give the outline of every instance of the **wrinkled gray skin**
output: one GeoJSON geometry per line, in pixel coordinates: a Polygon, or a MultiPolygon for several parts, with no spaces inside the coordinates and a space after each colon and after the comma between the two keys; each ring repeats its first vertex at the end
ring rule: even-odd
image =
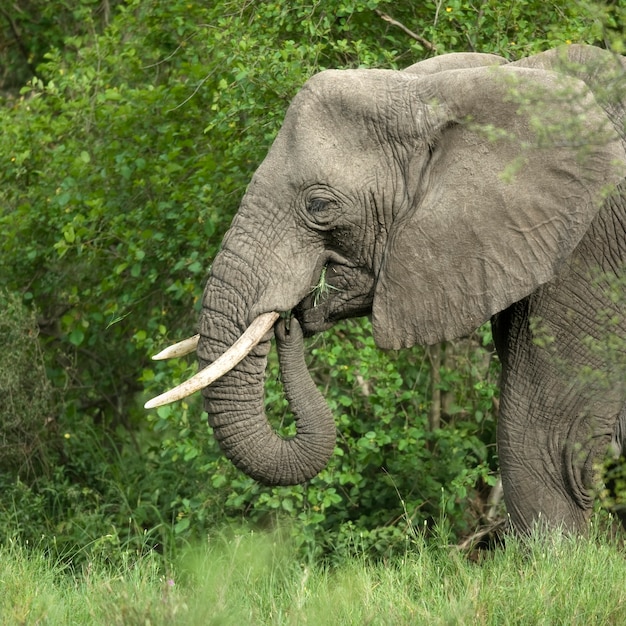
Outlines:
{"type": "Polygon", "coordinates": [[[268,424],[264,412],[264,378],[271,333],[235,370],[203,391],[211,425],[226,455],[247,474],[266,484],[292,484],[308,480],[323,468],[334,448],[335,430],[331,416],[304,365],[302,335],[318,332],[347,317],[371,314],[375,340],[381,348],[396,349],[461,337],[490,318],[503,368],[498,443],[506,503],[515,526],[523,532],[538,522],[575,530],[583,527],[591,508],[591,488],[596,478],[595,464],[603,459],[613,437],[618,448],[625,444],[616,419],[626,403],[623,371],[617,372],[608,350],[590,348],[588,337],[601,341],[610,333],[626,337],[623,306],[607,296],[608,276],[623,276],[626,259],[626,186],[604,199],[608,189],[620,184],[625,174],[624,103],[601,88],[624,78],[626,60],[595,48],[574,45],[509,64],[498,57],[476,54],[447,55],[419,63],[402,72],[378,70],[326,71],[310,79],[294,99],[275,142],[253,178],[214,264],[204,295],[198,354],[203,367],[229,347],[257,315],[270,311],[295,312],[289,332],[282,321],[276,327],[282,374],[299,433],[291,440],[280,439],[268,424]],[[323,270],[331,287],[317,307],[311,294],[323,270]],[[552,129],[548,137],[534,129],[552,129]]]}

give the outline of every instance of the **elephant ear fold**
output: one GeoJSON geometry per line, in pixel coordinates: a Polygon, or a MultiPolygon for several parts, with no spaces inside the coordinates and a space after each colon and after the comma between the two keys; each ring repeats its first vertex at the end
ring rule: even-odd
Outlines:
{"type": "Polygon", "coordinates": [[[414,79],[414,99],[424,106],[416,116],[420,126],[440,128],[436,136],[428,137],[431,153],[418,178],[407,182],[409,200],[394,221],[387,238],[374,297],[372,319],[375,340],[379,346],[390,350],[465,336],[491,317],[553,278],[579,243],[599,209],[607,192],[624,177],[626,156],[610,121],[581,81],[542,70],[505,66],[448,71],[414,79]],[[431,114],[436,123],[428,123],[431,114]]]}

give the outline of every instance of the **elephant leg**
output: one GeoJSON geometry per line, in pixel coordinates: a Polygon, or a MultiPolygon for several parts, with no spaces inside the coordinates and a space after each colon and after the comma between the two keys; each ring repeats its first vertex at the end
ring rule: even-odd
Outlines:
{"type": "Polygon", "coordinates": [[[575,397],[571,390],[563,389],[560,394],[539,384],[536,398],[520,397],[514,387],[505,389],[502,395],[498,428],[498,446],[505,501],[513,524],[517,531],[525,533],[537,526],[560,528],[569,532],[584,531],[593,503],[593,490],[599,483],[598,467],[605,458],[611,439],[611,432],[601,425],[607,421],[588,407],[584,397],[575,397]]]}
{"type": "MultiPolygon", "coordinates": [[[[594,490],[600,483],[599,467],[606,458],[624,402],[622,385],[598,386],[598,381],[609,380],[614,374],[610,365],[585,350],[583,341],[572,334],[572,329],[584,328],[582,316],[578,319],[571,313],[565,325],[563,311],[555,306],[556,299],[548,298],[541,291],[526,300],[514,305],[493,320],[494,338],[503,365],[498,433],[498,447],[505,501],[514,526],[519,532],[527,532],[537,525],[562,528],[571,532],[583,531],[592,508],[594,490]],[[542,319],[542,332],[537,331],[535,319],[542,319]]],[[[625,432],[621,430],[619,435],[623,444],[625,432]]]]}

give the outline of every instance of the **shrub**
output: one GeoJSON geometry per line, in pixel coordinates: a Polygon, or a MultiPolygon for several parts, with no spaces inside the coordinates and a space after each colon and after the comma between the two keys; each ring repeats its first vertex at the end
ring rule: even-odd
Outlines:
{"type": "Polygon", "coordinates": [[[47,378],[39,341],[37,320],[34,312],[23,305],[19,295],[0,289],[0,335],[3,339],[3,348],[0,352],[0,394],[2,398],[0,405],[0,472],[25,477],[40,473],[48,468],[48,448],[55,433],[55,411],[52,388],[47,378]]]}

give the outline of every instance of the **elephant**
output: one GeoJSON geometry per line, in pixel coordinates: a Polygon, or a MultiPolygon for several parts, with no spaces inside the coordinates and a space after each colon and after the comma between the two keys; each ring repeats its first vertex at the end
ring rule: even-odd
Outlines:
{"type": "Polygon", "coordinates": [[[196,348],[200,371],[192,380],[146,404],[151,408],[201,389],[209,422],[224,453],[246,474],[267,485],[290,485],[310,480],[327,464],[337,439],[332,414],[306,369],[303,337],[324,331],[341,319],[370,315],[375,343],[382,349],[395,350],[464,337],[489,320],[502,368],[497,443],[506,507],[514,528],[524,533],[539,524],[577,532],[585,529],[591,509],[599,466],[610,447],[624,449],[625,429],[618,426],[626,408],[624,359],[626,332],[623,297],[626,273],[626,205],[625,58],[594,46],[572,44],[512,62],[491,54],[450,53],[422,61],[402,70],[368,69],[325,70],[311,77],[294,97],[269,152],[253,176],[211,268],[204,292],[197,336],[186,347],[196,348]],[[297,435],[283,439],[269,426],[264,409],[264,378],[271,339],[275,337],[285,392],[296,420],[297,435]],[[623,341],[613,350],[598,349],[609,335],[623,341]],[[322,282],[329,287],[322,293],[314,287],[322,282]]]}

